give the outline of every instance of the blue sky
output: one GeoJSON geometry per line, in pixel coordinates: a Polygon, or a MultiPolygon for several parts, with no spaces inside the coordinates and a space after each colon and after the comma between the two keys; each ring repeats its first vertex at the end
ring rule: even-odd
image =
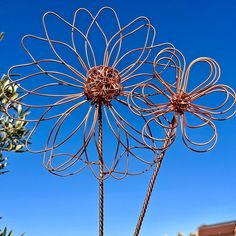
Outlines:
{"type": "MultiPolygon", "coordinates": [[[[157,30],[156,42],[171,42],[184,53],[188,62],[200,56],[206,56],[214,58],[220,64],[222,71],[220,83],[226,84],[236,89],[236,73],[234,69],[236,64],[236,33],[235,29],[236,19],[236,4],[235,0],[219,1],[189,1],[185,0],[175,1],[146,0],[128,1],[105,1],[43,0],[39,1],[33,0],[0,0],[0,30],[5,32],[5,39],[0,45],[0,74],[6,73],[10,66],[24,62],[28,59],[20,44],[21,38],[26,34],[42,34],[41,16],[48,11],[53,11],[71,19],[75,10],[80,7],[86,7],[94,13],[102,6],[112,6],[118,14],[122,24],[127,23],[136,17],[143,15],[148,17],[157,30]]],[[[227,121],[217,123],[219,138],[217,145],[211,152],[202,154],[194,153],[185,148],[178,138],[175,143],[168,151],[156,183],[149,209],[140,236],[174,236],[180,231],[187,233],[194,231],[200,225],[232,220],[236,220],[236,202],[235,141],[236,135],[235,118],[227,121]]],[[[8,154],[10,173],[1,177],[1,201],[0,214],[3,218],[1,226],[6,225],[14,230],[16,235],[24,232],[30,236],[47,236],[74,235],[89,236],[97,235],[98,197],[97,191],[98,187],[97,181],[88,170],[76,176],[65,178],[56,177],[45,170],[42,164],[42,156],[27,153],[21,154],[8,154]]],[[[110,179],[105,183],[105,235],[120,236],[127,236],[132,235],[151,173],[151,172],[135,177],[129,177],[121,181],[117,181],[110,179]]],[[[35,137],[35,142],[40,141],[40,137],[35,137]]]]}

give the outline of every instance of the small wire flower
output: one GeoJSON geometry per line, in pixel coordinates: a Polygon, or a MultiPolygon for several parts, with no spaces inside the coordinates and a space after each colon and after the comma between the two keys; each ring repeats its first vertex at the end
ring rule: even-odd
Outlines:
{"type": "Polygon", "coordinates": [[[15,101],[24,106],[30,108],[32,119],[26,120],[34,125],[27,140],[37,133],[42,138],[34,145],[38,150],[32,150],[31,146],[27,145],[29,151],[37,153],[44,152],[44,164],[48,170],[55,174],[64,176],[78,173],[88,166],[97,178],[101,179],[101,164],[103,169],[103,178],[110,176],[119,179],[129,175],[141,174],[151,168],[157,160],[158,152],[151,147],[147,147],[142,139],[142,127],[147,120],[142,116],[137,117],[130,111],[127,97],[132,88],[138,84],[147,82],[153,77],[147,68],[152,64],[146,63],[152,51],[163,45],[154,46],[155,30],[146,17],[139,17],[122,27],[114,10],[108,7],[104,7],[95,15],[83,8],[77,10],[74,15],[72,24],[54,12],[47,12],[43,17],[43,24],[45,37],[26,35],[22,40],[23,47],[33,62],[15,66],[9,69],[9,74],[16,73],[22,76],[13,82],[18,84],[23,94],[15,101]],[[108,158],[101,157],[104,152],[108,158]],[[39,145],[46,139],[44,146],[39,145]],[[106,133],[104,139],[102,133],[106,133]],[[94,154],[94,148],[98,153],[94,154]],[[56,31],[55,27],[60,27],[56,31]]]}
{"type": "Polygon", "coordinates": [[[231,118],[235,113],[235,91],[227,85],[217,84],[220,76],[220,68],[216,61],[210,58],[204,57],[197,58],[191,62],[186,69],[186,59],[179,50],[171,48],[165,48],[158,53],[153,63],[154,67],[154,72],[156,80],[144,84],[138,85],[130,92],[129,101],[132,106],[131,108],[135,114],[143,114],[148,119],[143,129],[144,142],[149,146],[153,145],[148,141],[152,140],[156,142],[160,141],[159,137],[152,134],[149,130],[155,130],[155,127],[160,126],[167,130],[171,127],[172,131],[170,138],[171,142],[165,147],[167,148],[173,141],[176,136],[176,129],[179,121],[183,141],[186,146],[193,151],[204,152],[211,150],[215,145],[217,141],[217,131],[213,120],[225,120],[231,118]],[[163,71],[163,65],[168,68],[163,71]],[[139,94],[142,94],[141,98],[139,94]]]}
{"type": "Polygon", "coordinates": [[[146,213],[155,183],[158,174],[166,151],[174,141],[177,134],[176,130],[179,122],[183,141],[186,146],[193,151],[204,152],[211,150],[215,146],[217,139],[216,125],[212,122],[215,120],[225,120],[233,116],[236,112],[235,107],[236,98],[235,91],[227,85],[217,84],[220,76],[220,67],[213,59],[205,57],[198,58],[191,62],[187,69],[185,58],[180,51],[172,47],[161,50],[156,56],[153,62],[154,70],[154,78],[146,83],[135,86],[129,95],[128,100],[131,109],[135,114],[144,116],[147,120],[142,130],[144,143],[148,146],[160,150],[159,157],[149,183],[148,189],[144,200],[142,209],[135,229],[134,236],[138,236],[146,213]],[[165,137],[160,137],[159,130],[161,127],[165,132],[165,137]],[[156,142],[154,147],[152,142],[156,142]],[[158,143],[162,143],[161,147],[158,143]],[[191,83],[188,82],[191,78],[191,83]]]}

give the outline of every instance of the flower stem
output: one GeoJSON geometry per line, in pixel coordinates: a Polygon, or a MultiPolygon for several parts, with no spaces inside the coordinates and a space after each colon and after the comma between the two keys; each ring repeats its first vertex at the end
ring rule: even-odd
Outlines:
{"type": "Polygon", "coordinates": [[[102,144],[103,136],[102,117],[102,109],[100,104],[99,103],[98,114],[98,130],[99,128],[98,136],[98,140],[99,158],[99,236],[103,236],[104,234],[103,230],[104,228],[104,174],[103,165],[104,167],[103,158],[103,142],[102,144]]]}
{"type": "Polygon", "coordinates": [[[171,134],[173,130],[173,126],[174,128],[176,123],[176,119],[177,118],[173,117],[172,122],[168,131],[166,135],[165,141],[162,148],[162,151],[158,159],[158,161],[156,165],[156,167],[150,180],[149,185],[143,205],[138,221],[136,226],[134,236],[138,236],[144,219],[149,203],[152,193],[155,183],[157,175],[158,175],[162,162],[164,158],[167,147],[170,140],[171,134]]]}

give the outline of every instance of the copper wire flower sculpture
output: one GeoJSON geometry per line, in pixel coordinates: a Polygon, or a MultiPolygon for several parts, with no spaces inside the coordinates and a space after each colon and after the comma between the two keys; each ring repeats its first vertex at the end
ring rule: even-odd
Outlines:
{"type": "Polygon", "coordinates": [[[9,70],[9,74],[16,73],[22,76],[14,82],[19,84],[23,95],[16,101],[26,107],[30,107],[33,118],[27,121],[35,124],[27,139],[30,139],[35,133],[39,132],[44,142],[44,135],[48,142],[39,150],[34,150],[28,145],[30,151],[38,153],[44,152],[44,163],[47,169],[57,175],[71,175],[80,172],[88,165],[96,177],[100,179],[98,155],[94,155],[94,146],[101,155],[99,139],[99,120],[104,113],[105,132],[109,138],[109,149],[113,148],[115,152],[109,151],[109,159],[103,160],[104,178],[111,176],[118,178],[122,178],[129,174],[140,174],[150,169],[157,159],[157,152],[151,148],[147,147],[142,140],[141,124],[145,123],[145,117],[136,118],[128,109],[127,98],[130,91],[135,85],[149,81],[153,75],[143,67],[150,65],[145,63],[149,57],[153,48],[159,48],[153,45],[155,36],[155,30],[146,17],[139,17],[121,28],[118,17],[114,10],[108,7],[103,7],[96,15],[92,15],[87,9],[81,8],[76,11],[72,23],[70,23],[54,12],[48,12],[43,17],[43,24],[45,37],[26,35],[22,40],[23,47],[33,62],[15,66],[9,70]],[[63,33],[55,31],[55,25],[61,23],[65,29],[63,33]],[[65,151],[64,145],[71,147],[65,151]],[[116,146],[112,143],[116,139],[116,146]],[[114,153],[113,159],[110,153],[114,153]],[[142,155],[139,154],[142,148],[142,155]]]}
{"type": "Polygon", "coordinates": [[[157,125],[161,126],[166,129],[169,129],[171,124],[172,133],[171,136],[172,142],[177,133],[176,128],[180,122],[181,133],[182,139],[185,145],[191,150],[199,152],[205,152],[211,150],[215,145],[218,137],[216,127],[213,120],[227,120],[235,114],[235,91],[227,85],[217,84],[220,77],[220,68],[216,61],[210,58],[202,57],[193,60],[186,69],[186,61],[183,55],[179,50],[171,48],[165,48],[158,53],[153,63],[154,69],[155,79],[150,82],[136,86],[130,94],[129,100],[132,105],[131,109],[137,114],[141,114],[147,117],[148,120],[143,129],[144,142],[149,146],[151,146],[150,140],[159,141],[158,138],[151,134],[149,130],[154,130],[157,125]],[[167,65],[168,68],[162,74],[162,65],[167,65]],[[191,84],[196,86],[192,88],[189,84],[189,80],[191,80],[191,84]],[[197,136],[198,132],[201,134],[199,140],[197,136]],[[136,94],[142,94],[141,98],[136,94]],[[165,114],[165,118],[161,117],[165,114]],[[148,137],[147,141],[144,137],[148,137]]]}
{"type": "Polygon", "coordinates": [[[72,23],[52,11],[43,15],[43,27],[45,36],[26,35],[22,40],[22,46],[33,62],[14,66],[10,68],[8,74],[20,74],[19,78],[11,83],[18,83],[21,94],[14,102],[31,109],[31,118],[26,119],[28,123],[34,125],[26,141],[26,146],[31,153],[44,153],[44,165],[51,172],[57,175],[64,176],[76,174],[88,167],[92,170],[95,177],[99,179],[99,235],[103,236],[103,180],[111,176],[119,180],[127,175],[135,175],[143,173],[150,169],[158,160],[157,148],[149,147],[143,142],[142,128],[147,120],[141,114],[138,118],[131,111],[127,102],[130,91],[138,84],[145,83],[153,78],[151,58],[152,51],[169,44],[154,45],[156,31],[147,18],[142,16],[135,19],[126,25],[121,27],[118,17],[114,10],[109,7],[103,7],[94,15],[86,9],[80,8],[75,12],[72,23]],[[29,140],[37,134],[40,139],[31,147],[29,140]],[[60,30],[55,29],[60,24],[60,30]],[[104,152],[108,158],[103,157],[104,152]]]}
{"type": "MultiPolygon", "coordinates": [[[[185,145],[192,150],[201,152],[208,151],[213,148],[217,140],[217,133],[213,120],[225,120],[235,115],[235,91],[228,86],[216,84],[220,76],[220,69],[218,65],[213,59],[202,57],[195,60],[186,68],[186,63],[183,54],[168,43],[155,45],[154,41],[156,33],[148,18],[142,16],[135,19],[126,25],[122,27],[115,11],[109,7],[103,7],[94,15],[85,8],[81,8],[76,11],[71,23],[52,11],[43,15],[43,24],[44,36],[26,35],[22,40],[22,46],[33,62],[14,66],[9,69],[8,75],[19,74],[19,78],[8,85],[18,84],[21,95],[13,101],[31,110],[30,118],[23,120],[33,126],[26,140],[26,146],[31,153],[44,153],[44,166],[55,175],[66,176],[76,174],[89,167],[94,175],[99,181],[99,235],[103,236],[103,181],[110,176],[120,180],[128,175],[136,175],[144,173],[155,165],[155,169],[147,193],[134,236],[139,235],[140,228],[151,196],[152,190],[166,150],[174,142],[177,132],[177,126],[180,121],[182,138],[185,145]],[[189,130],[203,130],[202,138],[210,134],[205,140],[196,140],[196,135],[190,135],[189,130]],[[191,84],[197,83],[196,88],[189,88],[188,82],[193,72],[198,72],[191,84]],[[31,147],[29,140],[37,134],[40,139],[31,147]],[[208,65],[205,74],[199,65],[208,65]],[[206,76],[203,81],[199,82],[198,75],[206,76]],[[212,104],[208,98],[217,95],[212,104]],[[156,48],[161,51],[155,55],[156,48]],[[167,47],[160,50],[163,46],[167,47]]],[[[10,108],[7,115],[11,116],[10,108]]]]}
{"type": "MultiPolygon", "coordinates": [[[[210,150],[215,146],[217,139],[217,131],[213,120],[225,120],[231,118],[236,112],[235,108],[236,98],[235,91],[227,85],[217,84],[220,76],[220,68],[216,61],[210,58],[202,57],[193,60],[186,69],[186,61],[184,55],[178,50],[174,48],[165,48],[158,53],[153,61],[154,73],[154,79],[144,84],[137,85],[131,92],[129,96],[129,102],[131,110],[136,114],[145,116],[147,121],[143,128],[143,136],[145,144],[151,147],[150,141],[157,142],[164,141],[154,134],[155,129],[162,127],[166,132],[165,142],[163,144],[161,150],[155,169],[151,178],[147,192],[139,218],[135,230],[134,236],[138,236],[142,225],[151,196],[154,185],[167,149],[174,142],[177,132],[178,123],[180,122],[181,134],[183,142],[189,149],[199,152],[205,152],[210,150]],[[200,140],[196,141],[197,135],[189,135],[192,130],[196,131],[200,130],[200,140]],[[195,84],[193,80],[190,83],[196,86],[191,89],[188,83],[190,79],[195,79],[195,84]],[[203,76],[203,80],[198,81],[200,77],[203,76]]],[[[159,145],[155,145],[154,149],[159,145]]]]}

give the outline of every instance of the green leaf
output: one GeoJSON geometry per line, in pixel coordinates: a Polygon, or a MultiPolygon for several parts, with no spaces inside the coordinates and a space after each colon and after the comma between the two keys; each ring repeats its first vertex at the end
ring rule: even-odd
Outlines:
{"type": "Polygon", "coordinates": [[[0,235],[1,236],[6,236],[7,230],[6,226],[3,231],[0,235]]]}
{"type": "Polygon", "coordinates": [[[18,105],[17,109],[19,116],[22,112],[22,106],[20,105],[18,105]]]}
{"type": "Polygon", "coordinates": [[[0,40],[2,40],[4,36],[4,33],[2,31],[0,34],[0,40]]]}
{"type": "Polygon", "coordinates": [[[15,150],[18,151],[22,149],[24,147],[22,146],[24,145],[20,144],[16,146],[15,150]]]}
{"type": "Polygon", "coordinates": [[[11,230],[8,235],[9,236],[13,236],[13,231],[11,230]]]}

